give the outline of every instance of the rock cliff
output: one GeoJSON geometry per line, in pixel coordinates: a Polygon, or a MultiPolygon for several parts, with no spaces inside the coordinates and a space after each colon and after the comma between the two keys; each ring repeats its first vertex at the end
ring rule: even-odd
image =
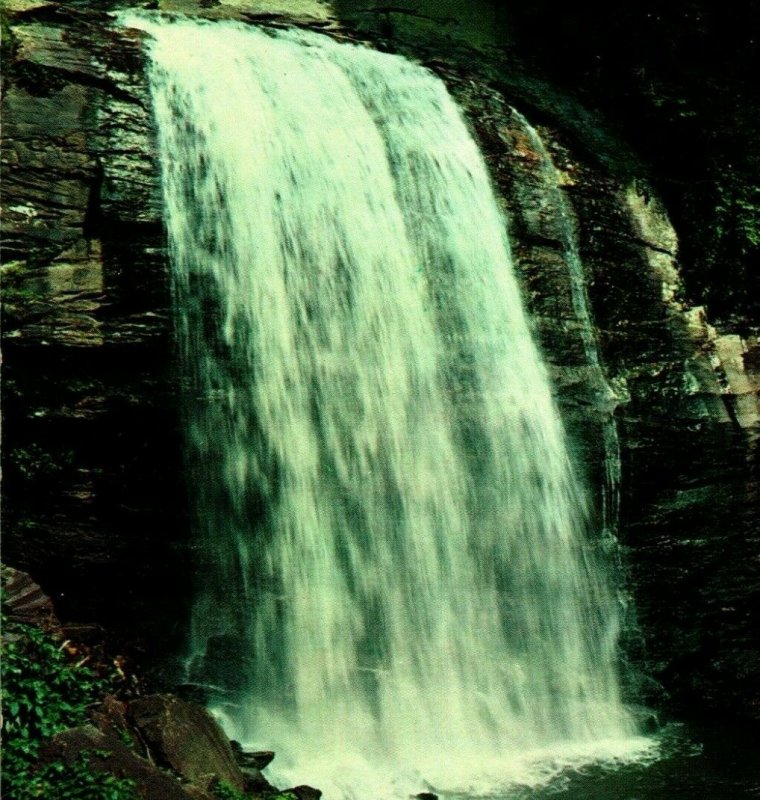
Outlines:
{"type": "MultiPolygon", "coordinates": [[[[679,277],[678,238],[660,201],[630,167],[635,161],[585,108],[492,51],[498,26],[458,35],[457,10],[452,8],[446,37],[431,35],[440,22],[396,11],[337,12],[317,1],[290,6],[291,21],[416,55],[442,76],[456,96],[481,144],[506,212],[523,289],[587,483],[595,487],[598,528],[617,517],[632,600],[628,652],[653,680],[637,688],[660,702],[663,686],[672,704],[760,716],[760,643],[757,637],[760,468],[756,452],[760,425],[760,344],[756,335],[712,328],[702,308],[690,302],[679,277]]],[[[116,25],[103,4],[8,0],[4,14],[4,221],[5,561],[30,570],[57,599],[60,615],[96,618],[124,638],[159,655],[180,642],[193,577],[181,471],[179,384],[173,368],[169,286],[156,156],[140,34],[116,25]]],[[[280,3],[167,2],[162,7],[276,25],[288,22],[280,3]]]]}

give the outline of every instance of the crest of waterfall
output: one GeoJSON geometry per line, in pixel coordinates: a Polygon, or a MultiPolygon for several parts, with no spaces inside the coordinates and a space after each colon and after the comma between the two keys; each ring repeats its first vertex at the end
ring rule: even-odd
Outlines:
{"type": "Polygon", "coordinates": [[[316,785],[336,796],[382,796],[424,789],[478,793],[515,781],[533,781],[575,761],[628,754],[644,746],[619,695],[617,668],[618,608],[606,571],[588,537],[584,496],[572,468],[544,367],[531,337],[512,268],[505,230],[480,153],[444,86],[432,73],[406,60],[309,33],[141,16],[126,21],[149,32],[150,74],[161,159],[181,359],[188,381],[187,444],[202,578],[193,613],[190,669],[197,679],[224,684],[216,710],[235,739],[277,750],[275,780],[316,785]]]}

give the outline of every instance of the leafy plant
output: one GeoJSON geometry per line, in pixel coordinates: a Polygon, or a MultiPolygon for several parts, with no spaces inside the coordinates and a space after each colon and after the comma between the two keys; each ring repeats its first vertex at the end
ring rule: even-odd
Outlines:
{"type": "Polygon", "coordinates": [[[213,791],[214,796],[220,800],[247,800],[244,794],[232,786],[225,782],[219,782],[214,786],[213,791]]]}
{"type": "Polygon", "coordinates": [[[18,47],[18,43],[9,23],[7,15],[4,11],[0,11],[0,61],[4,69],[8,69],[12,61],[18,47]]]}
{"type": "Polygon", "coordinates": [[[112,800],[135,800],[137,796],[134,789],[134,782],[128,779],[118,778],[108,773],[93,771],[90,766],[91,753],[83,752],[73,764],[67,764],[57,761],[45,765],[27,776],[22,784],[13,787],[14,794],[8,794],[9,800],[112,800]]]}
{"type": "MultiPolygon", "coordinates": [[[[248,800],[248,796],[225,782],[219,782],[213,789],[214,796],[220,800],[248,800]]],[[[298,796],[293,792],[289,791],[285,791],[265,796],[267,800],[298,800],[298,796]]]]}
{"type": "Polygon", "coordinates": [[[132,782],[89,770],[89,757],[83,754],[74,764],[68,765],[58,762],[38,766],[41,743],[60,731],[84,723],[87,719],[87,708],[108,690],[107,683],[80,664],[74,663],[61,645],[40,629],[3,618],[2,697],[3,727],[3,758],[2,763],[3,797],[9,800],[28,800],[33,797],[48,800],[130,800],[134,797],[132,782]]]}

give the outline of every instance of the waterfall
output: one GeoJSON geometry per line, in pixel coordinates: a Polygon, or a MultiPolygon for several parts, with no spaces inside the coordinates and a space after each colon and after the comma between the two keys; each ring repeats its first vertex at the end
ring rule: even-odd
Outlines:
{"type": "Polygon", "coordinates": [[[546,375],[523,311],[501,216],[478,148],[442,83],[430,72],[404,59],[306,32],[140,16],[127,22],[150,33],[150,78],[156,117],[173,273],[178,338],[187,382],[187,447],[201,579],[193,615],[190,670],[196,679],[219,685],[215,711],[232,735],[247,744],[276,749],[275,780],[316,785],[332,796],[379,797],[424,790],[478,794],[515,782],[536,782],[568,764],[629,754],[645,746],[620,698],[617,671],[618,607],[603,562],[590,542],[583,491],[576,480],[546,375]]]}

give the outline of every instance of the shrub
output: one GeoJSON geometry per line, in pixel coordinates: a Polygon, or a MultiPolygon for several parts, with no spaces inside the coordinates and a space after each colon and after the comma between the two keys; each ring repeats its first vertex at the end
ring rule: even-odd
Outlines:
{"type": "MultiPolygon", "coordinates": [[[[56,761],[45,765],[24,775],[21,782],[17,781],[7,796],[9,800],[137,800],[133,780],[121,779],[107,773],[91,771],[89,762],[90,756],[98,753],[82,753],[72,765],[56,761]]],[[[4,781],[3,792],[9,791],[4,781]]]]}
{"type": "Polygon", "coordinates": [[[84,754],[72,765],[56,762],[40,766],[38,760],[42,742],[60,731],[87,722],[87,709],[109,689],[107,682],[95,677],[89,669],[73,662],[53,637],[39,629],[3,618],[3,650],[1,666],[3,692],[2,701],[3,727],[2,792],[6,800],[30,800],[35,797],[50,800],[132,800],[135,796],[132,782],[103,773],[90,771],[88,754],[84,754]]]}

